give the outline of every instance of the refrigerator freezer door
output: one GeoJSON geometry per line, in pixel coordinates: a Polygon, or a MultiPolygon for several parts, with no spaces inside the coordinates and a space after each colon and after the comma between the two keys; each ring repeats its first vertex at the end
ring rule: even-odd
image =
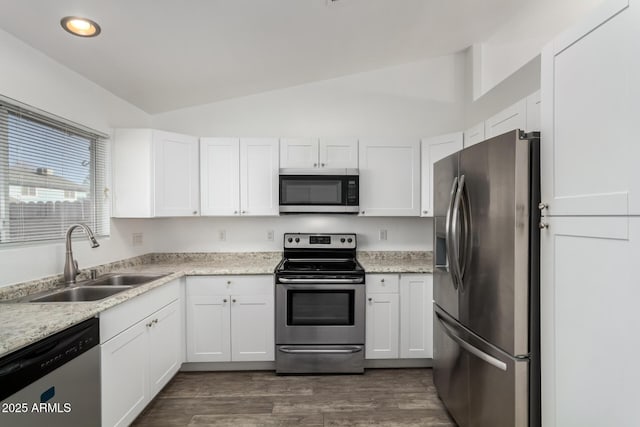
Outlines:
{"type": "Polygon", "coordinates": [[[463,222],[455,228],[469,233],[459,233],[453,238],[460,238],[459,247],[469,246],[466,255],[461,250],[460,263],[466,262],[460,293],[458,320],[466,327],[484,339],[512,355],[525,355],[529,353],[529,223],[530,200],[529,195],[529,141],[519,139],[517,131],[512,131],[461,151],[459,165],[460,181],[464,177],[464,190],[458,193],[463,202],[455,205],[464,212],[454,216],[463,222]]]}
{"type": "Polygon", "coordinates": [[[434,342],[436,343],[434,357],[434,380],[440,396],[445,403],[450,413],[461,427],[519,427],[528,426],[529,416],[528,389],[529,359],[516,359],[489,344],[465,328],[436,305],[434,309],[434,342]]]}

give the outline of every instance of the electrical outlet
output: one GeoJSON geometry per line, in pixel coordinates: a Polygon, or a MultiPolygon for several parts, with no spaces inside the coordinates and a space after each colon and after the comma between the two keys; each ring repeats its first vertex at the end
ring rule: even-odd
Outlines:
{"type": "Polygon", "coordinates": [[[386,241],[387,239],[387,231],[386,229],[383,229],[379,230],[379,240],[382,240],[386,241]]]}
{"type": "Polygon", "coordinates": [[[132,245],[135,246],[139,246],[143,245],[143,233],[133,233],[132,236],[132,245]]]}
{"type": "Polygon", "coordinates": [[[219,240],[222,241],[226,241],[226,230],[219,230],[218,235],[219,240]]]}
{"type": "Polygon", "coordinates": [[[267,233],[267,240],[270,241],[274,241],[274,230],[268,230],[267,233]]]}

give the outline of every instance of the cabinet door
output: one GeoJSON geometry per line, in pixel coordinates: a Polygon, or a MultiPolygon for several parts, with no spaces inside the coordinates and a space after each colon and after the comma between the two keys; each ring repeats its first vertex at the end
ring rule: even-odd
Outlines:
{"type": "Polygon", "coordinates": [[[640,321],[637,263],[640,258],[640,217],[548,217],[543,219],[549,226],[541,232],[541,310],[542,390],[543,426],[638,426],[637,402],[640,371],[637,356],[640,351],[638,336],[640,321]],[[602,365],[606,359],[606,369],[593,369],[602,365]]]}
{"type": "Polygon", "coordinates": [[[464,147],[468,147],[483,141],[485,140],[485,122],[482,122],[468,129],[464,133],[464,147]]]}
{"type": "Polygon", "coordinates": [[[275,341],[274,334],[274,295],[239,296],[232,296],[231,323],[231,333],[232,361],[273,361],[275,341]]]}
{"type": "Polygon", "coordinates": [[[241,215],[261,216],[272,215],[277,216],[279,212],[279,194],[278,189],[279,167],[279,145],[277,139],[261,138],[253,138],[251,139],[242,139],[240,144],[241,208],[241,215]]]}
{"type": "Polygon", "coordinates": [[[199,183],[198,138],[194,137],[166,132],[153,131],[154,138],[155,198],[155,216],[191,216],[199,214],[199,200],[200,196],[199,183]]]}
{"type": "Polygon", "coordinates": [[[280,140],[280,167],[285,168],[304,168],[306,169],[319,167],[318,154],[318,138],[288,138],[280,140]]]}
{"type": "Polygon", "coordinates": [[[147,328],[144,321],[142,321],[101,345],[101,378],[102,426],[128,426],[144,408],[150,399],[148,388],[148,367],[147,328]]]}
{"type": "Polygon", "coordinates": [[[187,295],[187,362],[194,362],[231,361],[230,344],[230,302],[228,296],[197,296],[187,295]]]}
{"type": "Polygon", "coordinates": [[[239,158],[240,152],[239,138],[201,138],[200,143],[201,206],[201,214],[213,216],[219,215],[225,216],[240,215],[240,162],[239,158]]]}
{"type": "Polygon", "coordinates": [[[358,139],[340,138],[323,138],[320,141],[319,150],[320,168],[358,168],[358,139]]]}
{"type": "Polygon", "coordinates": [[[433,310],[432,306],[433,286],[433,280],[431,275],[403,274],[400,280],[400,358],[433,358],[433,310]]]}
{"type": "Polygon", "coordinates": [[[365,357],[368,359],[395,359],[399,357],[399,294],[367,294],[366,321],[365,357]]]}
{"type": "Polygon", "coordinates": [[[421,216],[433,216],[433,166],[435,162],[463,148],[463,132],[454,133],[425,139],[421,140],[421,160],[422,164],[421,171],[421,186],[422,192],[421,203],[422,207],[421,216]]]}
{"type": "Polygon", "coordinates": [[[368,140],[360,140],[359,147],[360,181],[360,214],[368,216],[420,216],[420,146],[418,140],[381,140],[366,139],[368,140]]]}
{"type": "Polygon", "coordinates": [[[115,129],[112,146],[112,182],[113,190],[112,217],[143,217],[148,218],[154,216],[153,197],[153,160],[152,129],[115,129]]]}
{"type": "Polygon", "coordinates": [[[589,19],[561,35],[543,50],[541,75],[542,105],[541,186],[542,201],[548,204],[548,214],[555,215],[640,215],[640,169],[637,164],[640,154],[640,145],[637,140],[637,123],[640,116],[640,36],[640,3],[624,1],[605,1],[589,19]]]}
{"type": "Polygon", "coordinates": [[[522,100],[507,108],[489,119],[485,123],[485,133],[486,139],[494,137],[515,129],[520,129],[524,130],[526,127],[526,99],[522,99],[522,100]]]}
{"type": "Polygon", "coordinates": [[[148,327],[148,344],[150,396],[155,396],[169,381],[179,369],[181,365],[181,350],[180,346],[182,342],[180,301],[174,301],[145,320],[145,325],[152,325],[148,327]]]}

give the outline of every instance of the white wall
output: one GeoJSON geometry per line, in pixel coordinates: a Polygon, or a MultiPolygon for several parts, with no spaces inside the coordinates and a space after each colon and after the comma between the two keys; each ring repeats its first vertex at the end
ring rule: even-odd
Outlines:
{"type": "MultiPolygon", "coordinates": [[[[88,127],[108,133],[112,127],[149,126],[151,117],[141,110],[117,97],[5,32],[0,29],[0,94],[88,127]]],[[[0,248],[0,286],[62,273],[64,262],[64,243],[27,246],[19,248],[0,248]]],[[[129,220],[112,221],[111,236],[107,239],[99,239],[101,246],[96,249],[90,249],[88,243],[80,240],[75,242],[74,250],[81,268],[97,265],[149,252],[153,249],[152,233],[148,232],[149,239],[144,245],[132,247],[130,235],[132,231],[149,230],[153,227],[152,223],[129,220]]]]}
{"type": "Polygon", "coordinates": [[[473,100],[477,99],[489,91],[509,76],[540,54],[542,48],[558,34],[579,20],[604,0],[538,0],[523,3],[516,16],[496,30],[491,37],[475,46],[476,54],[474,66],[476,75],[474,81],[473,100]]]}
{"type": "Polygon", "coordinates": [[[379,136],[420,137],[441,134],[459,129],[464,101],[465,53],[461,53],[423,61],[304,85],[155,115],[152,122],[156,128],[204,136],[379,136]]]}
{"type": "Polygon", "coordinates": [[[359,217],[348,215],[287,215],[278,217],[248,218],[170,218],[153,220],[156,232],[162,229],[162,239],[154,244],[158,252],[213,252],[281,251],[283,244],[283,233],[288,232],[350,232],[358,234],[358,250],[430,250],[432,246],[432,218],[383,218],[359,217]],[[387,241],[379,241],[379,233],[381,229],[387,230],[387,241]],[[269,241],[266,235],[270,230],[274,232],[274,241],[269,241]],[[225,231],[226,241],[219,240],[220,231],[225,231]]]}

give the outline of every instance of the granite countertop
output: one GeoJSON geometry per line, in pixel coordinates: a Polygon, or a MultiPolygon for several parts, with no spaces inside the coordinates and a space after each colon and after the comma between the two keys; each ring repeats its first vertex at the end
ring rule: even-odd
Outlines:
{"type": "MultiPolygon", "coordinates": [[[[66,303],[36,303],[16,302],[12,300],[36,293],[61,287],[62,279],[61,275],[46,278],[0,288],[0,357],[96,315],[112,307],[181,277],[193,275],[247,275],[272,274],[282,257],[282,252],[251,252],[249,253],[225,253],[149,254],[100,266],[95,268],[99,275],[115,272],[122,273],[130,272],[168,274],[156,280],[98,301],[66,303]]],[[[358,252],[358,259],[368,273],[431,273],[431,252],[358,252]]],[[[88,278],[89,270],[85,269],[78,277],[78,281],[88,278]]]]}

